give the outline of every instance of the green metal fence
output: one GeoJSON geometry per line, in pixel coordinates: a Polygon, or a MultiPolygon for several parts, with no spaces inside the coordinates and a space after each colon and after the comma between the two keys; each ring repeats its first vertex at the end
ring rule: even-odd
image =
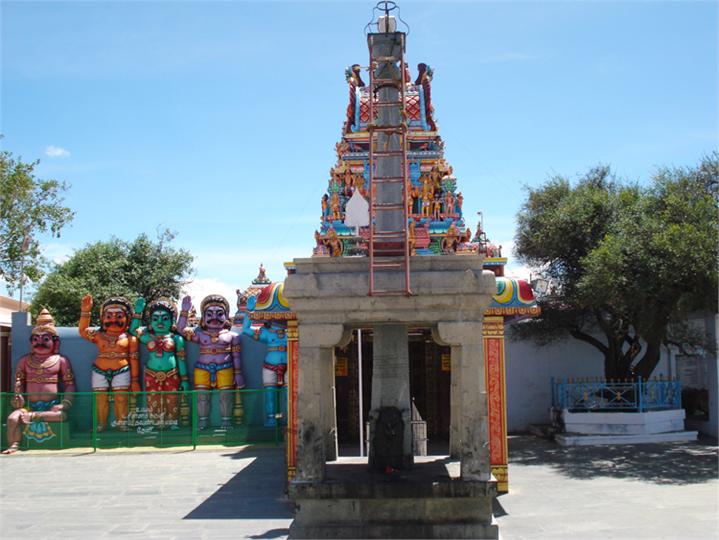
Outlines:
{"type": "MultiPolygon", "coordinates": [[[[79,448],[105,449],[112,448],[197,446],[206,445],[223,445],[232,446],[259,443],[283,443],[286,426],[286,388],[269,388],[258,390],[248,390],[165,392],[109,392],[109,415],[106,429],[101,429],[98,424],[97,395],[91,391],[60,395],[58,400],[69,399],[72,403],[64,421],[41,424],[21,424],[22,435],[20,449],[56,449],[79,448]],[[211,412],[207,426],[201,430],[198,412],[198,401],[203,399],[202,394],[207,394],[211,412]],[[176,418],[165,410],[167,399],[159,407],[148,402],[148,398],[169,398],[169,404],[176,400],[179,406],[179,413],[176,418]],[[222,427],[220,400],[231,402],[231,425],[222,427]],[[275,426],[266,426],[265,400],[273,400],[276,413],[275,426]],[[115,406],[124,399],[128,404],[127,418],[116,418],[115,406]]],[[[13,393],[0,393],[0,416],[2,420],[2,449],[7,447],[7,416],[19,407],[13,393]]],[[[37,401],[45,396],[23,394],[25,406],[30,411],[29,404],[37,401]]]]}

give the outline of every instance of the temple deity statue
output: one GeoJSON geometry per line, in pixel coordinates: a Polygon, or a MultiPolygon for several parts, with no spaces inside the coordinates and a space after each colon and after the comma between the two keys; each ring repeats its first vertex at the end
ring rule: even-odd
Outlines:
{"type": "Polygon", "coordinates": [[[408,236],[409,250],[411,255],[416,255],[416,220],[409,220],[408,229],[409,234],[408,236]]]}
{"type": "Polygon", "coordinates": [[[75,391],[75,380],[69,359],[57,353],[59,339],[53,318],[47,310],[43,309],[39,315],[30,337],[30,353],[20,358],[15,371],[14,397],[11,403],[16,409],[7,418],[7,433],[8,447],[2,454],[11,454],[17,452],[23,434],[30,439],[40,442],[52,439],[55,435],[50,424],[67,420],[67,413],[72,405],[72,395],[75,391]]]}
{"type": "Polygon", "coordinates": [[[340,257],[342,254],[342,243],[337,234],[335,229],[332,226],[328,229],[325,240],[323,241],[329,250],[331,257],[340,257]]]}
{"type": "Polygon", "coordinates": [[[367,198],[367,192],[365,188],[365,180],[362,174],[353,175],[353,184],[356,190],[358,190],[363,197],[367,198]]]}
{"type": "Polygon", "coordinates": [[[444,253],[451,253],[456,252],[459,243],[460,237],[460,233],[453,221],[448,228],[445,236],[442,240],[441,246],[444,253]]]}
{"type": "Polygon", "coordinates": [[[135,300],[133,320],[130,325],[129,332],[138,338],[148,351],[149,355],[144,371],[144,388],[147,393],[147,402],[150,418],[154,425],[168,426],[172,429],[178,428],[179,404],[179,395],[173,392],[189,390],[188,373],[186,364],[184,338],[177,333],[175,325],[176,308],[174,303],[164,299],[156,300],[147,306],[148,327],[141,327],[142,314],[145,309],[145,299],[140,297],[135,300]]]}
{"type": "Polygon", "coordinates": [[[431,216],[432,204],[432,196],[430,195],[431,191],[423,191],[422,197],[421,208],[421,216],[429,218],[431,216]]]}
{"type": "Polygon", "coordinates": [[[433,75],[433,69],[425,63],[419,63],[417,67],[418,75],[414,85],[421,86],[424,94],[425,109],[425,113],[428,126],[431,131],[436,131],[437,128],[433,118],[434,109],[431,100],[431,83],[433,75]]]}
{"type": "MultiPolygon", "coordinates": [[[[446,217],[454,217],[455,211],[455,198],[451,191],[447,190],[445,194],[445,213],[444,211],[446,217]]],[[[461,194],[458,195],[461,196],[461,194]]]]}
{"type": "Polygon", "coordinates": [[[432,202],[432,216],[434,220],[439,220],[441,217],[442,201],[438,192],[435,192],[434,196],[434,200],[432,202]]]}
{"type": "Polygon", "coordinates": [[[361,67],[358,63],[353,65],[345,69],[345,74],[346,80],[349,86],[349,103],[347,109],[345,127],[344,131],[349,133],[358,128],[355,124],[356,109],[359,105],[357,98],[357,89],[365,86],[365,85],[361,78],[361,67]]]}
{"type": "Polygon", "coordinates": [[[185,338],[199,345],[199,355],[194,367],[193,377],[195,390],[205,390],[198,395],[198,426],[202,431],[208,427],[210,414],[210,390],[216,389],[221,391],[219,396],[220,402],[221,428],[228,429],[232,424],[234,397],[230,390],[244,388],[245,384],[242,372],[239,334],[230,331],[231,323],[229,316],[230,309],[228,301],[222,295],[209,295],[202,300],[200,308],[201,315],[199,327],[186,328],[188,311],[193,307],[190,296],[183,297],[181,310],[177,325],[178,331],[184,333],[185,338]]]}
{"type": "Polygon", "coordinates": [[[325,193],[322,198],[321,205],[322,203],[322,215],[321,220],[324,221],[328,219],[329,213],[329,196],[325,193]]]}
{"type": "MultiPolygon", "coordinates": [[[[286,384],[285,375],[287,368],[287,334],[284,326],[267,321],[260,327],[252,330],[250,317],[246,316],[243,322],[243,333],[250,336],[255,340],[267,344],[267,350],[262,371],[263,385],[266,389],[270,388],[275,389],[283,388],[286,384]]],[[[265,412],[264,425],[268,427],[274,427],[277,423],[278,404],[280,400],[276,392],[265,392],[264,397],[265,412]]],[[[248,311],[254,310],[256,299],[252,297],[248,302],[248,311]]]]}
{"type": "Polygon", "coordinates": [[[109,414],[109,391],[114,392],[114,406],[115,424],[120,430],[125,430],[129,406],[128,391],[136,392],[140,391],[139,376],[139,358],[137,338],[127,333],[132,313],[130,302],[122,297],[112,297],[102,304],[100,314],[101,326],[97,329],[89,328],[93,297],[88,294],[81,300],[81,315],[78,329],[81,336],[97,346],[98,352],[92,367],[91,385],[96,401],[97,431],[106,430],[109,414]]]}
{"type": "Polygon", "coordinates": [[[330,202],[331,212],[331,220],[341,220],[342,216],[339,195],[335,190],[331,196],[330,202]]]}

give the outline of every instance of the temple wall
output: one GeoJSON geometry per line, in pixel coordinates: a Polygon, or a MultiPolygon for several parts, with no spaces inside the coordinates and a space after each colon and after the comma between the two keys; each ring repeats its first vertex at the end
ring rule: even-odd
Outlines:
{"type": "MultiPolygon", "coordinates": [[[[507,427],[509,432],[526,430],[530,424],[545,424],[550,422],[549,410],[551,406],[551,378],[604,377],[604,357],[594,347],[575,339],[568,339],[555,344],[538,346],[531,341],[520,340],[516,341],[511,338],[511,328],[507,328],[506,344],[507,427]]],[[[661,359],[652,376],[672,377],[677,374],[673,356],[663,348],[661,359]]]]}

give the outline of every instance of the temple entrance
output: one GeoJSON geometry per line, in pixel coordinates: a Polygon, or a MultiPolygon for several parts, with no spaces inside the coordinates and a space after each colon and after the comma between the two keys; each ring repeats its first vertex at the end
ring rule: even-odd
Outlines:
{"type": "MultiPolygon", "coordinates": [[[[450,416],[450,348],[435,343],[428,327],[409,330],[408,339],[410,370],[410,395],[421,419],[427,422],[428,454],[448,455],[450,416]]],[[[345,348],[335,348],[335,373],[337,432],[341,455],[359,455],[360,428],[359,363],[359,349],[356,330],[351,341],[345,348]]],[[[373,337],[372,330],[362,330],[362,418],[365,423],[370,413],[372,380],[373,337]]],[[[363,434],[366,440],[367,435],[364,429],[363,434]]],[[[367,455],[366,445],[363,454],[367,455]]]]}

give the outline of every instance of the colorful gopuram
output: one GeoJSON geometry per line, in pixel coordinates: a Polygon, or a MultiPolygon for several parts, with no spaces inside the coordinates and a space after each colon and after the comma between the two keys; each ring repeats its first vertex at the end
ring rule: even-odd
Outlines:
{"type": "MultiPolygon", "coordinates": [[[[463,213],[463,199],[451,167],[444,158],[444,144],[434,120],[431,96],[432,68],[424,63],[419,63],[412,83],[409,72],[405,73],[406,86],[404,90],[407,133],[407,157],[410,185],[407,191],[407,210],[411,255],[434,255],[444,253],[476,253],[483,246],[466,225],[463,213]]],[[[370,173],[369,168],[370,122],[369,89],[363,81],[360,66],[356,64],[347,68],[345,73],[349,91],[349,101],[341,139],[335,146],[337,162],[330,170],[327,191],[322,198],[321,226],[315,235],[317,244],[313,256],[366,256],[368,252],[369,226],[368,208],[370,173]]]]}

